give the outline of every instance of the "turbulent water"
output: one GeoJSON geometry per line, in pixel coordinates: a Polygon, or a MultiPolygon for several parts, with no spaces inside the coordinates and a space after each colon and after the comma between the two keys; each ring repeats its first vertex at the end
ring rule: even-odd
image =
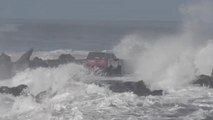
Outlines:
{"type": "MultiPolygon", "coordinates": [[[[96,119],[101,120],[154,120],[177,120],[196,119],[198,120],[206,118],[212,119],[213,107],[213,90],[205,87],[187,86],[177,89],[165,92],[163,96],[145,96],[140,97],[132,93],[127,92],[125,93],[115,93],[104,87],[100,87],[94,84],[89,84],[88,81],[99,80],[118,80],[129,81],[131,80],[138,81],[134,75],[128,75],[121,77],[105,77],[95,76],[81,65],[71,63],[66,65],[62,65],[56,68],[47,68],[27,69],[24,71],[19,73],[10,80],[2,81],[0,84],[2,85],[15,86],[19,84],[28,84],[33,95],[36,94],[51,87],[53,92],[57,91],[57,94],[53,97],[44,99],[42,103],[38,103],[31,97],[21,96],[16,98],[9,95],[0,95],[0,119],[5,120],[37,120],[41,119],[50,120],[92,120],[96,119]]],[[[52,58],[62,53],[65,53],[69,50],[60,50],[60,52],[56,51],[46,52],[35,52],[36,55],[41,57],[45,54],[50,55],[45,58],[52,58]]],[[[74,51],[72,52],[79,54],[76,56],[84,56],[86,52],[74,51]]]]}

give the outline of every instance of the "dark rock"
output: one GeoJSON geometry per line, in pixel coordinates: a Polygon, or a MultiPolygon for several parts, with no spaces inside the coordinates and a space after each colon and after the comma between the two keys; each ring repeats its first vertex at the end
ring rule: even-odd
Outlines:
{"type": "Polygon", "coordinates": [[[66,64],[71,62],[75,62],[75,59],[72,55],[68,54],[61,54],[58,59],[54,59],[42,60],[42,59],[37,57],[35,58],[31,61],[30,62],[30,68],[43,67],[57,67],[62,64],[66,64]]]}
{"type": "Polygon", "coordinates": [[[22,70],[23,70],[29,67],[30,57],[32,55],[33,49],[32,49],[28,51],[21,56],[16,62],[12,62],[10,56],[6,55],[7,54],[2,53],[0,57],[0,80],[8,79],[15,75],[16,72],[22,70]]]}
{"type": "Polygon", "coordinates": [[[15,75],[16,72],[22,70],[23,70],[29,67],[30,59],[31,54],[32,56],[33,49],[32,49],[28,51],[23,54],[16,62],[12,62],[10,56],[6,55],[7,54],[2,53],[0,57],[0,80],[8,79],[15,75]]]}
{"type": "Polygon", "coordinates": [[[0,89],[0,93],[5,94],[9,94],[15,96],[20,96],[22,93],[27,87],[27,85],[25,85],[21,84],[21,85],[14,87],[1,86],[0,89]]]}
{"type": "Polygon", "coordinates": [[[75,59],[72,55],[68,54],[61,54],[58,59],[60,62],[61,64],[62,62],[62,64],[71,62],[75,61],[75,59]]]}
{"type": "Polygon", "coordinates": [[[62,64],[66,64],[72,62],[76,62],[75,58],[72,55],[68,54],[61,54],[58,59],[48,60],[43,60],[40,58],[36,57],[32,60],[30,60],[31,54],[32,56],[33,49],[30,49],[30,50],[24,53],[16,62],[12,62],[10,56],[6,55],[7,54],[2,53],[0,57],[0,80],[8,79],[15,75],[17,72],[25,70],[27,68],[47,67],[57,67],[62,64]]]}
{"type": "Polygon", "coordinates": [[[26,52],[15,62],[14,61],[13,68],[14,73],[15,72],[25,70],[27,68],[29,68],[30,64],[30,58],[32,54],[33,50],[34,49],[30,49],[30,50],[26,52]]]}
{"type": "Polygon", "coordinates": [[[42,60],[41,58],[35,57],[34,59],[30,61],[30,66],[29,64],[30,68],[44,67],[48,67],[48,63],[47,65],[46,61],[42,60]]]}
{"type": "Polygon", "coordinates": [[[61,63],[57,60],[59,59],[54,59],[52,60],[45,60],[46,64],[47,62],[48,67],[56,67],[61,63]]]}
{"type": "Polygon", "coordinates": [[[24,90],[28,88],[28,86],[23,84],[19,85],[20,86],[10,88],[10,93],[15,96],[20,96],[22,94],[24,90]]]}
{"type": "Polygon", "coordinates": [[[42,91],[36,95],[35,96],[29,93],[31,92],[25,90],[29,88],[27,87],[29,86],[22,84],[15,87],[11,87],[3,86],[0,87],[0,93],[2,94],[6,94],[15,96],[15,97],[23,95],[25,96],[25,95],[29,96],[29,95],[33,97],[34,98],[36,102],[42,102],[43,99],[49,98],[55,96],[57,92],[51,93],[51,89],[45,90],[47,91],[42,91]]]}
{"type": "Polygon", "coordinates": [[[151,92],[151,95],[155,95],[154,96],[158,95],[162,95],[163,94],[163,90],[155,90],[151,92]]]}
{"type": "Polygon", "coordinates": [[[31,54],[32,56],[33,49],[31,49],[29,50],[22,55],[16,62],[18,64],[29,62],[30,60],[31,54]]]}
{"type": "Polygon", "coordinates": [[[212,88],[213,88],[213,78],[207,75],[201,75],[197,77],[197,79],[192,83],[194,84],[202,86],[206,86],[212,88]]]}
{"type": "Polygon", "coordinates": [[[8,94],[9,92],[9,87],[5,86],[1,86],[0,89],[0,93],[3,93],[8,94]]]}
{"type": "Polygon", "coordinates": [[[142,80],[137,82],[130,81],[126,82],[115,80],[107,80],[103,81],[95,82],[95,84],[97,84],[101,86],[106,86],[111,90],[114,92],[122,93],[123,92],[132,92],[137,95],[140,96],[157,95],[162,95],[163,93],[163,91],[161,90],[152,91],[148,88],[147,88],[145,84],[142,80]]]}
{"type": "Polygon", "coordinates": [[[10,78],[12,76],[12,72],[13,62],[12,64],[10,56],[6,55],[7,54],[2,53],[0,57],[0,78],[1,80],[10,78]]]}
{"type": "Polygon", "coordinates": [[[66,64],[72,62],[76,61],[75,60],[75,59],[72,55],[68,54],[61,54],[58,59],[48,60],[46,60],[46,62],[48,65],[48,67],[56,67],[62,64],[66,64]]]}

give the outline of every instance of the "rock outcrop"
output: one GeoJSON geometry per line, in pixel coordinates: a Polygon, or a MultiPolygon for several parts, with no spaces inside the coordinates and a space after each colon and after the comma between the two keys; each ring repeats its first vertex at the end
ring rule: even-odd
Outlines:
{"type": "Polygon", "coordinates": [[[7,54],[2,53],[0,57],[0,79],[2,80],[3,79],[7,79],[11,77],[12,76],[12,72],[13,64],[11,61],[11,60],[10,56],[6,55],[7,54]]]}
{"type": "Polygon", "coordinates": [[[75,58],[72,55],[68,54],[62,54],[57,58],[59,59],[43,60],[40,58],[36,57],[32,60],[30,60],[30,58],[33,52],[33,49],[30,49],[30,50],[24,53],[16,62],[12,62],[10,56],[6,55],[7,54],[2,53],[0,57],[0,80],[8,79],[14,76],[17,72],[25,70],[27,68],[47,67],[56,67],[62,64],[66,64],[72,62],[76,62],[75,58]]]}
{"type": "Polygon", "coordinates": [[[75,59],[72,55],[68,54],[62,54],[57,58],[59,59],[53,59],[43,60],[40,58],[36,57],[32,60],[30,62],[30,68],[43,67],[56,67],[62,64],[66,64],[71,62],[75,62],[75,59]]]}
{"type": "Polygon", "coordinates": [[[0,89],[0,93],[3,94],[9,94],[14,96],[18,96],[22,95],[23,91],[27,88],[27,85],[21,84],[21,85],[14,87],[1,86],[0,89]]]}
{"type": "Polygon", "coordinates": [[[28,51],[23,54],[16,62],[12,62],[10,56],[9,56],[4,53],[2,53],[0,57],[0,80],[8,79],[15,75],[16,72],[19,71],[23,70],[29,67],[30,59],[31,54],[32,56],[33,49],[32,49],[28,51]]]}
{"type": "Polygon", "coordinates": [[[162,90],[158,90],[152,91],[148,88],[147,87],[143,81],[142,80],[140,81],[135,82],[133,81],[129,81],[123,82],[125,81],[111,80],[106,80],[102,81],[97,81],[94,83],[100,86],[103,86],[108,87],[111,91],[119,93],[126,92],[132,92],[137,95],[140,96],[157,95],[162,95],[163,93],[163,91],[162,90]]]}
{"type": "Polygon", "coordinates": [[[211,76],[205,75],[201,75],[197,77],[197,79],[192,83],[196,85],[205,86],[211,88],[213,88],[213,78],[211,76]]]}

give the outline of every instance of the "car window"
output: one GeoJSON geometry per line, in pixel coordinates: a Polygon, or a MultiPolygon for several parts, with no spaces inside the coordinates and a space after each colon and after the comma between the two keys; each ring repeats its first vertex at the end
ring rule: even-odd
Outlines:
{"type": "Polygon", "coordinates": [[[98,53],[94,52],[93,53],[89,53],[87,57],[87,59],[107,59],[107,54],[105,53],[100,53],[96,52],[98,53]]]}

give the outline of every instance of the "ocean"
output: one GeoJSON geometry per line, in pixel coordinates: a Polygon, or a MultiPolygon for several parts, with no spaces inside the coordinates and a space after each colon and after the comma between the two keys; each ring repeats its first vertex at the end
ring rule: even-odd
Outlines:
{"type": "Polygon", "coordinates": [[[123,39],[126,35],[136,33],[143,33],[145,38],[156,37],[165,34],[172,34],[178,32],[178,22],[168,21],[45,21],[41,21],[7,20],[2,20],[0,23],[0,51],[12,51],[10,50],[18,51],[22,51],[26,50],[30,48],[34,48],[36,50],[53,50],[62,49],[85,50],[91,50],[95,51],[106,50],[110,50],[123,39]]]}

